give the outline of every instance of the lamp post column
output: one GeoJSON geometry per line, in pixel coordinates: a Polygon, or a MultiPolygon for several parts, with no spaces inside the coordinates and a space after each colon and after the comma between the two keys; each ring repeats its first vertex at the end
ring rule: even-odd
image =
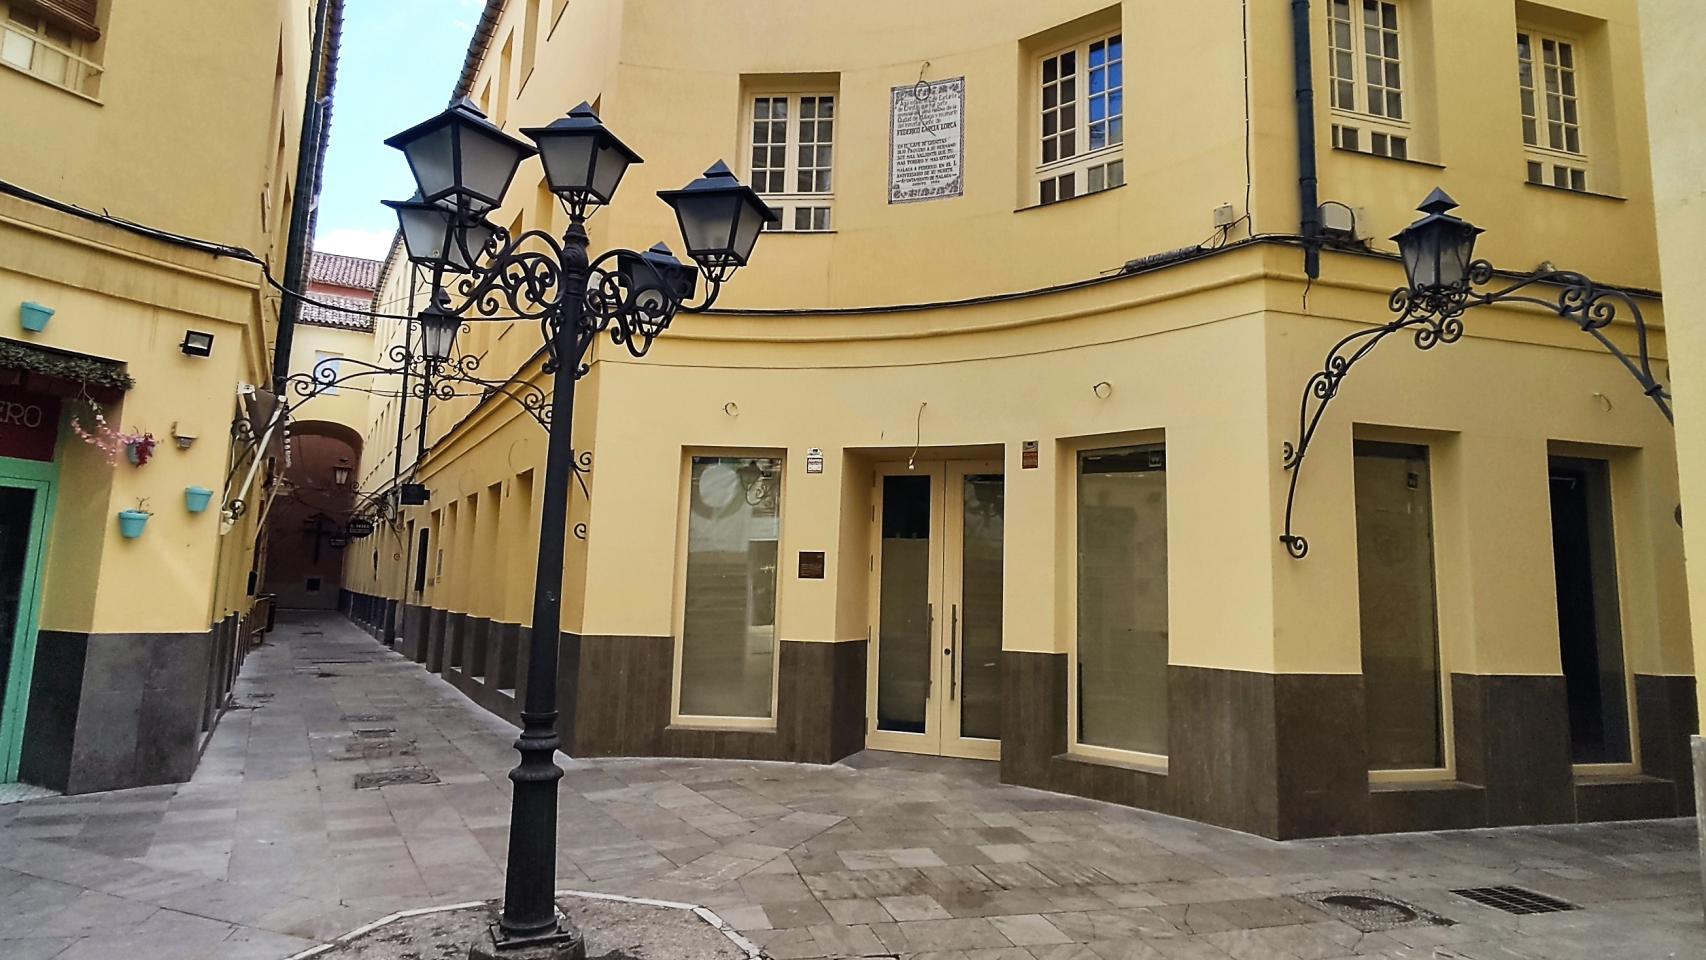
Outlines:
{"type": "Polygon", "coordinates": [[[565,234],[560,306],[552,326],[553,392],[545,474],[522,732],[515,745],[522,759],[509,776],[514,783],[504,905],[500,925],[505,935],[515,940],[556,940],[557,956],[577,960],[584,956],[584,942],[573,928],[559,929],[554,899],[558,785],[563,773],[553,759],[561,743],[556,728],[558,713],[556,695],[567,511],[573,465],[572,424],[575,385],[587,339],[583,333],[589,238],[578,218],[565,234]]]}

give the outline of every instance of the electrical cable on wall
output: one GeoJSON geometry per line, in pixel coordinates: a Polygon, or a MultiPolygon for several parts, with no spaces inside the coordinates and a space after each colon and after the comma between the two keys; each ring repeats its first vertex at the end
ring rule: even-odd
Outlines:
{"type": "Polygon", "coordinates": [[[920,402],[915,422],[915,447],[908,459],[907,470],[915,469],[916,460],[921,448],[921,425],[927,402],[920,402]]]}

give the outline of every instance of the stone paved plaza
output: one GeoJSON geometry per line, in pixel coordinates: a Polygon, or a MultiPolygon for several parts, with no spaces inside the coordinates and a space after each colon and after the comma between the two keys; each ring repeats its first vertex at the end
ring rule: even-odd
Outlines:
{"type": "MultiPolygon", "coordinates": [[[[776,958],[892,956],[962,960],[1097,960],[1390,957],[1488,960],[1706,958],[1694,822],[1685,820],[1279,843],[1148,813],[998,784],[994,764],[864,753],[833,767],[690,760],[564,760],[559,886],[706,904],[776,958]],[[1328,890],[1390,894],[1456,922],[1365,933],[1301,899],[1328,890]],[[1463,899],[1452,888],[1518,885],[1577,905],[1570,911],[1519,917],[1463,899]]],[[[397,910],[494,897],[500,890],[514,729],[338,618],[287,619],[250,661],[192,783],[0,806],[0,956],[8,960],[282,958],[397,910]],[[437,781],[356,788],[358,775],[391,770],[437,781]]]]}

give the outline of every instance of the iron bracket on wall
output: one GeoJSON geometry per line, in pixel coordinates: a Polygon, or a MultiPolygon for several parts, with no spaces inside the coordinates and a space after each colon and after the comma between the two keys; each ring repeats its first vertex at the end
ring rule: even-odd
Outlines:
{"type": "Polygon", "coordinates": [[[1353,367],[1387,338],[1397,333],[1413,331],[1413,341],[1421,351],[1460,340],[1465,332],[1463,317],[1468,310],[1486,306],[1524,304],[1545,308],[1595,338],[1634,377],[1668,421],[1674,424],[1670,391],[1654,376],[1649,333],[1640,305],[1630,293],[1602,286],[1579,272],[1547,270],[1524,276],[1494,290],[1477,291],[1495,281],[1495,269],[1489,261],[1479,259],[1470,266],[1467,285],[1436,291],[1399,287],[1389,298],[1389,309],[1396,317],[1385,324],[1356,331],[1337,342],[1328,353],[1321,369],[1312,374],[1304,389],[1299,412],[1299,440],[1283,445],[1282,466],[1290,474],[1284,517],[1284,531],[1279,541],[1293,558],[1301,559],[1309,553],[1308,539],[1294,531],[1293,518],[1302,466],[1324,414],[1353,367]],[[1618,320],[1621,310],[1628,312],[1636,338],[1636,355],[1630,356],[1604,332],[1618,320]],[[1555,290],[1555,294],[1541,295],[1541,289],[1555,290]]]}

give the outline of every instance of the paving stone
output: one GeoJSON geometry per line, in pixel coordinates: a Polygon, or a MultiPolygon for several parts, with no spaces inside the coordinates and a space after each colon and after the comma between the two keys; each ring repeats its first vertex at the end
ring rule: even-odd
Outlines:
{"type": "MultiPolygon", "coordinates": [[[[998,764],[865,752],[832,766],[684,759],[557,759],[565,769],[559,808],[559,886],[708,905],[777,959],[890,955],[916,960],[1342,960],[1346,957],[1599,960],[1609,957],[1702,957],[1695,825],[1690,820],[1529,828],[1280,843],[1126,808],[1000,785],[998,764]],[[1364,935],[1295,899],[1297,894],[1373,888],[1459,921],[1364,935]],[[1456,897],[1452,887],[1517,883],[1584,906],[1567,914],[1516,918],[1456,897]]],[[[223,718],[191,783],[0,806],[0,956],[29,960],[122,956],[126,960],[277,960],[399,909],[496,896],[502,889],[515,729],[338,618],[285,616],[267,644],[249,657],[233,695],[251,708],[223,718]],[[441,782],[353,790],[352,770],[386,769],[400,758],[333,760],[354,742],[345,716],[379,714],[441,782]],[[313,678],[314,661],[341,660],[335,679],[313,678]]]]}

